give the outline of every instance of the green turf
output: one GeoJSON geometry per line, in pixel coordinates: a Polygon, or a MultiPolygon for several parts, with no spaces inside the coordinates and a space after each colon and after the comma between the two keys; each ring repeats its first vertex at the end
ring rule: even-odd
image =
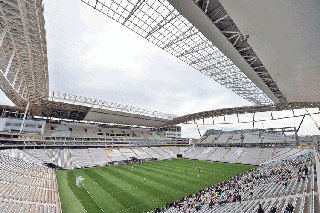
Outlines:
{"type": "MultiPolygon", "coordinates": [[[[62,178],[68,178],[69,185],[87,212],[121,212],[141,212],[153,210],[155,207],[164,205],[169,202],[199,191],[215,183],[221,182],[231,177],[255,167],[251,165],[247,165],[215,162],[184,159],[169,159],[171,160],[156,161],[140,164],[130,164],[118,166],[88,168],[84,169],[68,170],[68,176],[64,175],[62,178]],[[84,177],[84,187],[75,187],[75,175],[84,177]],[[184,174],[184,171],[189,171],[189,173],[184,174]],[[131,171],[132,165],[134,169],[131,171]]],[[[68,194],[64,192],[60,194],[62,203],[68,194]]],[[[70,212],[64,210],[66,204],[62,204],[64,212],[70,212]]],[[[59,192],[61,190],[59,184],[59,192]]]]}
{"type": "Polygon", "coordinates": [[[67,179],[67,172],[65,171],[59,171],[56,173],[56,177],[57,179],[59,192],[61,200],[61,207],[64,213],[71,213],[75,212],[80,213],[85,213],[85,211],[83,207],[81,205],[72,191],[68,186],[67,179]]]}

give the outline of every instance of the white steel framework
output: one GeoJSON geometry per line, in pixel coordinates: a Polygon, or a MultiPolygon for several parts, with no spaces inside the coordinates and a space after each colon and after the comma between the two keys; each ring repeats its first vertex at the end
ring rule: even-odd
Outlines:
{"type": "Polygon", "coordinates": [[[69,94],[65,93],[55,92],[51,92],[50,95],[49,99],[54,102],[61,102],[73,105],[78,105],[88,107],[103,109],[115,111],[125,112],[133,114],[145,115],[146,116],[161,118],[165,119],[172,120],[178,116],[161,112],[131,106],[127,105],[120,104],[112,102],[105,101],[79,96],[69,94]]]}
{"type": "Polygon", "coordinates": [[[42,0],[2,0],[0,3],[0,82],[1,88],[12,102],[18,106],[25,106],[28,101],[35,107],[43,99],[47,99],[49,94],[48,87],[48,78],[47,55],[44,22],[42,0]]]}
{"type": "Polygon", "coordinates": [[[243,72],[210,41],[184,17],[166,0],[153,0],[149,1],[143,0],[123,0],[119,1],[111,0],[106,1],[98,0],[80,0],[83,2],[125,26],[164,50],[168,52],[219,83],[255,105],[268,105],[273,104],[272,100],[246,76],[243,72]]]}

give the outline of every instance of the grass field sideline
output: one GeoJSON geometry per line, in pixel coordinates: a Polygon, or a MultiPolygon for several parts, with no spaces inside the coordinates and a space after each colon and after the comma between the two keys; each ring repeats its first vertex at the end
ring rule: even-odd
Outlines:
{"type": "Polygon", "coordinates": [[[76,212],[79,213],[84,213],[86,212],[77,199],[70,188],[68,187],[67,178],[67,172],[65,171],[57,171],[56,174],[61,202],[61,207],[63,212],[66,213],[76,212]]]}
{"type": "Polygon", "coordinates": [[[132,164],[104,167],[96,167],[81,169],[70,170],[57,172],[57,176],[62,207],[63,212],[85,212],[79,202],[79,201],[88,212],[139,212],[150,211],[157,207],[178,199],[184,196],[194,193],[211,185],[225,180],[255,167],[251,165],[236,164],[215,162],[185,159],[169,159],[171,160],[153,161],[141,164],[132,164]],[[76,187],[75,182],[75,175],[84,177],[84,187],[76,187]],[[66,186],[68,180],[70,188],[66,186]],[[77,200],[73,193],[77,196],[77,200]]]}

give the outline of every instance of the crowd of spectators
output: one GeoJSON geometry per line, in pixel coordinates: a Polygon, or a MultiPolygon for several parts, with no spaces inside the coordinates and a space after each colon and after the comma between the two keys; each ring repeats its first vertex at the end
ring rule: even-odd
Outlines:
{"type": "MultiPolygon", "coordinates": [[[[313,156],[311,155],[303,155],[291,160],[286,160],[276,163],[270,165],[262,166],[255,168],[226,180],[220,183],[214,184],[198,192],[181,198],[181,199],[171,202],[164,206],[154,209],[154,212],[193,212],[198,211],[205,207],[210,210],[215,207],[225,207],[230,203],[248,201],[271,197],[279,197],[285,195],[293,194],[293,189],[290,188],[294,183],[303,181],[309,176],[309,167],[312,166],[313,156]],[[275,190],[269,189],[276,186],[275,190]],[[273,193],[269,194],[271,190],[273,193]]],[[[287,212],[292,212],[294,208],[293,203],[289,203],[285,208],[287,212]]],[[[277,212],[277,207],[272,205],[268,208],[270,212],[277,212]]],[[[266,212],[260,204],[257,208],[255,212],[266,212]]]]}

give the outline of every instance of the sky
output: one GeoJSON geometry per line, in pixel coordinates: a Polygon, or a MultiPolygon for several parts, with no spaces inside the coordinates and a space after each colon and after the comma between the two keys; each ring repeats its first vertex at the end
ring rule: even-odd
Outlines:
{"type": "MultiPolygon", "coordinates": [[[[50,91],[61,92],[134,106],[172,114],[180,116],[203,111],[224,108],[244,106],[251,106],[252,104],[237,95],[188,65],[138,35],[125,27],[86,5],[79,0],[70,0],[66,1],[60,0],[44,0],[44,11],[48,53],[49,85],[50,91]]],[[[216,125],[212,125],[212,119],[206,119],[204,123],[210,125],[203,125],[203,121],[197,121],[202,136],[207,129],[223,129],[228,130],[252,128],[252,124],[238,124],[235,115],[226,116],[226,122],[234,124],[216,124],[224,122],[224,118],[215,118],[216,125]]],[[[255,123],[255,128],[264,128],[290,126],[298,126],[302,118],[293,118],[274,121],[255,123]]],[[[320,134],[313,121],[308,116],[301,127],[300,134],[320,134]]],[[[182,125],[182,137],[200,138],[196,124],[182,125]]],[[[1,105],[14,105],[1,91],[0,94],[1,105]]],[[[265,113],[258,113],[254,120],[270,118],[270,112],[265,113]]],[[[246,121],[252,119],[252,115],[240,115],[240,121],[246,121]]],[[[293,114],[289,112],[280,112],[278,118],[293,114]]],[[[320,122],[320,116],[317,115],[313,117],[320,122]]],[[[304,114],[303,110],[297,114],[304,114]]]]}

